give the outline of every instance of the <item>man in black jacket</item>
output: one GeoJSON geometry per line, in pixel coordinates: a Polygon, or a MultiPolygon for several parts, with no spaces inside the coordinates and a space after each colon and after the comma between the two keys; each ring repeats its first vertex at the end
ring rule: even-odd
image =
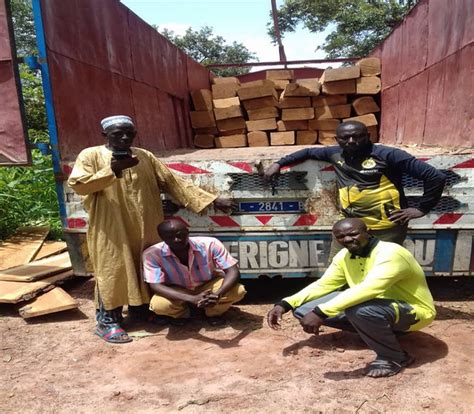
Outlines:
{"type": "MultiPolygon", "coordinates": [[[[406,236],[408,221],[425,215],[435,206],[441,197],[445,182],[445,175],[433,167],[419,160],[402,150],[381,145],[373,145],[370,140],[367,128],[364,124],[356,121],[348,121],[340,124],[336,131],[336,139],[339,145],[320,148],[309,147],[286,156],[270,166],[264,173],[264,178],[269,181],[280,172],[281,167],[311,159],[330,162],[334,167],[336,174],[339,203],[338,207],[343,218],[361,218],[373,235],[382,240],[402,244],[406,236]],[[404,173],[422,180],[425,188],[418,207],[408,207],[402,184],[402,177],[404,173]]],[[[330,255],[331,259],[342,247],[333,240],[330,255]]]]}

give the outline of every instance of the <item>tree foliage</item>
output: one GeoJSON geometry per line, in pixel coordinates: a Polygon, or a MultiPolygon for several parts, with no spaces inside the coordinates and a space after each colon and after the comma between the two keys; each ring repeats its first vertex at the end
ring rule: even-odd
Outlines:
{"type": "MultiPolygon", "coordinates": [[[[345,57],[366,57],[375,46],[388,36],[394,26],[401,22],[411,8],[416,4],[418,0],[287,0],[278,12],[279,29],[282,34],[295,31],[298,24],[302,24],[310,31],[315,33],[324,31],[328,28],[334,27],[333,31],[327,36],[323,45],[314,48],[324,50],[328,58],[345,57]]],[[[273,29],[269,29],[269,34],[274,38],[273,29]]],[[[269,22],[268,26],[273,27],[269,22]]]]}
{"type": "MultiPolygon", "coordinates": [[[[215,64],[238,63],[245,63],[254,61],[258,61],[255,54],[247,49],[243,44],[235,42],[227,44],[224,38],[220,36],[214,35],[212,27],[206,26],[194,31],[190,26],[183,36],[177,35],[174,32],[167,29],[160,30],[156,27],[159,32],[188,55],[195,60],[204,65],[215,64]]],[[[233,67],[235,68],[213,69],[213,72],[220,76],[233,76],[248,73],[252,67],[233,67]]]]}

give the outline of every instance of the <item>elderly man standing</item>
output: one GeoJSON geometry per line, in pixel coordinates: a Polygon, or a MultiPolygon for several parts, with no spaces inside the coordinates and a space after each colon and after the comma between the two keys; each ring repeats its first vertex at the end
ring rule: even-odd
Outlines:
{"type": "MultiPolygon", "coordinates": [[[[335,169],[338,191],[339,207],[342,217],[350,217],[361,218],[375,236],[382,240],[402,244],[406,236],[408,221],[425,215],[435,206],[441,197],[445,181],[445,175],[433,167],[415,158],[402,150],[382,145],[373,145],[370,140],[367,128],[364,124],[356,121],[348,121],[340,124],[336,131],[336,140],[339,145],[321,148],[309,147],[286,156],[270,166],[264,173],[264,178],[269,181],[278,174],[282,167],[310,159],[330,162],[335,169]],[[423,181],[424,191],[417,208],[408,207],[402,184],[402,174],[407,174],[423,181]]],[[[331,259],[342,247],[335,242],[333,238],[330,255],[331,259]]]]}
{"type": "Polygon", "coordinates": [[[165,192],[182,205],[197,213],[213,204],[218,209],[229,210],[233,204],[230,200],[221,199],[184,180],[172,172],[149,151],[131,146],[137,133],[131,117],[120,115],[105,118],[101,121],[102,133],[106,140],[105,145],[88,148],[80,152],[68,181],[69,186],[77,193],[83,197],[84,206],[89,215],[89,227],[87,235],[88,248],[93,265],[96,282],[97,327],[95,333],[108,342],[117,343],[131,342],[131,339],[121,327],[123,305],[129,305],[129,315],[147,316],[150,299],[149,289],[143,280],[141,268],[141,256],[144,249],[159,241],[155,228],[163,219],[163,209],[160,194],[165,192]]]}
{"type": "Polygon", "coordinates": [[[356,331],[362,339],[377,355],[376,359],[368,365],[366,375],[372,377],[385,377],[394,375],[413,362],[414,358],[403,351],[396,337],[398,333],[418,330],[428,325],[434,318],[436,314],[431,294],[427,285],[423,270],[408,250],[395,243],[379,241],[368,233],[365,223],[359,219],[351,218],[338,221],[333,228],[333,236],[344,248],[334,258],[331,264],[322,277],[299,292],[282,300],[267,315],[268,324],[273,329],[279,329],[283,313],[292,310],[306,333],[318,335],[320,326],[325,325],[339,329],[356,331]],[[340,291],[345,285],[350,286],[346,290],[340,291]]]}
{"type": "Polygon", "coordinates": [[[244,287],[239,283],[240,273],[237,262],[218,239],[211,237],[189,237],[188,228],[181,222],[177,220],[167,220],[158,225],[158,234],[163,241],[147,249],[143,254],[144,270],[144,278],[155,293],[150,304],[150,309],[159,315],[170,317],[173,324],[183,324],[190,315],[190,306],[203,309],[211,325],[218,325],[226,322],[221,317],[233,304],[241,300],[246,292],[244,287]]]}

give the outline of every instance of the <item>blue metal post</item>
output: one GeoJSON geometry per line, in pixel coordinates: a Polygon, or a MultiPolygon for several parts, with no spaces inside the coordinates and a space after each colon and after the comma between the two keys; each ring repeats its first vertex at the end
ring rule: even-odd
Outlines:
{"type": "MultiPolygon", "coordinates": [[[[47,56],[45,36],[41,8],[41,0],[33,0],[32,2],[38,50],[38,60],[42,77],[42,84],[44,93],[50,144],[53,164],[53,170],[56,175],[61,175],[62,171],[60,165],[60,156],[58,142],[58,138],[55,115],[50,77],[49,69],[47,61],[47,56]]],[[[63,190],[62,182],[56,180],[56,191],[58,199],[60,215],[63,227],[66,227],[66,213],[63,190]]]]}

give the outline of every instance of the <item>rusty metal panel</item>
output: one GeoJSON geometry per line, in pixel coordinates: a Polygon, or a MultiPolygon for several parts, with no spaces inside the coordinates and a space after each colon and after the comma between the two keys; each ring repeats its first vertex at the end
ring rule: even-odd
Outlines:
{"type": "Polygon", "coordinates": [[[400,71],[402,80],[407,79],[425,69],[428,55],[428,41],[429,37],[428,24],[428,3],[423,2],[406,17],[402,24],[402,43],[403,47],[401,51],[401,66],[397,69],[400,71]]]}
{"type": "Polygon", "coordinates": [[[26,164],[30,162],[30,155],[27,146],[27,139],[24,124],[23,114],[18,71],[15,61],[16,55],[14,44],[13,31],[11,25],[9,10],[5,0],[0,0],[0,94],[2,101],[0,108],[0,165],[5,165],[26,164]]]}
{"type": "Polygon", "coordinates": [[[50,52],[48,56],[48,62],[51,75],[53,90],[53,97],[58,133],[61,158],[65,160],[73,160],[81,150],[87,147],[103,144],[103,139],[100,133],[100,120],[111,114],[124,114],[134,117],[135,113],[131,92],[130,79],[72,59],[50,52]]]}
{"type": "Polygon", "coordinates": [[[404,22],[395,28],[388,38],[374,50],[372,56],[381,56],[382,64],[382,117],[380,142],[384,143],[458,146],[463,147],[473,145],[472,124],[474,116],[473,97],[473,69],[474,55],[472,47],[474,40],[474,25],[471,20],[474,13],[474,2],[470,0],[421,0],[406,18],[404,22]]]}
{"type": "Polygon", "coordinates": [[[428,72],[422,72],[417,75],[407,80],[400,85],[399,92],[398,115],[397,142],[399,143],[408,141],[412,144],[423,144],[424,138],[424,131],[425,125],[428,82],[428,72]]]}
{"type": "Polygon", "coordinates": [[[134,117],[138,128],[137,145],[155,152],[192,146],[192,136],[189,115],[190,106],[189,91],[196,85],[209,85],[209,71],[196,62],[190,63],[190,58],[116,0],[73,0],[66,2],[59,0],[42,0],[47,46],[58,131],[60,153],[63,160],[74,160],[81,149],[102,143],[99,124],[100,119],[111,114],[122,113],[134,117]],[[192,83],[188,79],[188,65],[193,68],[192,83]]]}
{"type": "Polygon", "coordinates": [[[429,0],[429,32],[430,34],[428,44],[429,49],[428,64],[430,66],[438,62],[461,49],[474,41],[474,1],[470,0],[429,0]]]}
{"type": "Polygon", "coordinates": [[[128,9],[115,0],[92,1],[88,0],[42,0],[41,4],[42,8],[46,40],[48,49],[57,53],[94,66],[130,77],[132,76],[132,66],[130,56],[130,45],[128,29],[128,9]]]}
{"type": "Polygon", "coordinates": [[[380,138],[379,140],[385,144],[397,144],[397,138],[398,112],[399,96],[399,92],[398,88],[390,88],[381,91],[381,119],[380,138]]]}
{"type": "Polygon", "coordinates": [[[429,82],[427,112],[424,143],[446,146],[470,147],[474,146],[474,47],[473,43],[457,53],[453,54],[439,63],[431,67],[429,71],[429,82]]]}
{"type": "Polygon", "coordinates": [[[206,89],[210,89],[210,74],[209,70],[192,59],[187,56],[187,66],[188,86],[189,90],[206,89]]]}
{"type": "Polygon", "coordinates": [[[382,81],[382,89],[388,88],[399,83],[402,73],[401,69],[402,61],[402,56],[401,51],[404,50],[403,43],[402,29],[403,25],[398,26],[384,42],[382,51],[381,62],[383,72],[381,77],[382,81]]]}

